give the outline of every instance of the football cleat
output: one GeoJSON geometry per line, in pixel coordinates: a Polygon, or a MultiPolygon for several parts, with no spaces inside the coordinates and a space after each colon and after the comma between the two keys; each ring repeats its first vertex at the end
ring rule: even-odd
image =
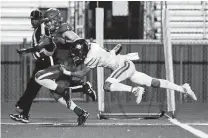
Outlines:
{"type": "Polygon", "coordinates": [[[86,84],[84,86],[84,93],[89,96],[91,97],[92,101],[96,101],[97,97],[95,90],[93,89],[91,83],[90,82],[86,82],[86,84]]]}
{"type": "Polygon", "coordinates": [[[63,98],[65,99],[67,106],[67,108],[70,108],[71,100],[71,90],[72,92],[71,88],[66,88],[64,92],[64,94],[63,98]]]}
{"type": "Polygon", "coordinates": [[[12,120],[16,121],[20,121],[21,119],[21,115],[19,114],[11,114],[9,115],[12,120]]]}
{"type": "Polygon", "coordinates": [[[22,123],[29,123],[29,116],[21,115],[22,119],[21,120],[22,123]]]}
{"type": "Polygon", "coordinates": [[[84,112],[81,116],[79,116],[77,120],[78,124],[78,126],[84,125],[84,124],[86,121],[89,115],[89,113],[85,111],[84,112]]]}
{"type": "Polygon", "coordinates": [[[190,85],[186,83],[183,85],[182,86],[186,95],[189,95],[192,99],[197,100],[197,98],[193,91],[191,89],[190,85]]]}
{"type": "Polygon", "coordinates": [[[9,115],[12,120],[17,121],[24,123],[28,123],[29,121],[29,116],[27,116],[20,114],[11,114],[9,115]]]}
{"type": "Polygon", "coordinates": [[[142,96],[144,93],[145,92],[143,87],[135,87],[132,92],[132,94],[133,92],[136,97],[136,103],[139,104],[141,102],[142,98],[142,96]]]}

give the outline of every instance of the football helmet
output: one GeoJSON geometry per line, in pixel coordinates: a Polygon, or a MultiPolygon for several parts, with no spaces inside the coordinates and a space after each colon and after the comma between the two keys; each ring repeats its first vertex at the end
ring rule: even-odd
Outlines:
{"type": "Polygon", "coordinates": [[[62,23],[63,22],[63,18],[60,11],[58,9],[54,8],[49,8],[51,9],[46,10],[44,14],[44,18],[43,20],[46,27],[47,28],[51,31],[57,30],[62,23]]]}
{"type": "Polygon", "coordinates": [[[40,27],[40,25],[42,22],[41,18],[42,20],[42,12],[40,10],[36,9],[32,11],[31,11],[29,19],[30,17],[31,21],[32,28],[37,28],[39,25],[40,27]]]}
{"type": "Polygon", "coordinates": [[[79,40],[75,40],[73,44],[71,49],[71,53],[72,59],[75,65],[78,66],[82,64],[87,56],[89,49],[87,41],[84,39],[77,39],[79,40]]]}

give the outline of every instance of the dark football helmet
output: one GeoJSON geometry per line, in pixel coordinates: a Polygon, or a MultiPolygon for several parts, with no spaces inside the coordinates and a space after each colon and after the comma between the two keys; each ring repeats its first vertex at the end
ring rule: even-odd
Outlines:
{"type": "Polygon", "coordinates": [[[31,11],[29,19],[30,17],[31,21],[32,28],[37,28],[39,25],[40,27],[40,25],[42,22],[41,18],[42,20],[42,12],[40,10],[36,9],[32,11],[31,11]]]}
{"type": "Polygon", "coordinates": [[[87,56],[89,49],[89,47],[88,42],[84,39],[80,39],[76,40],[73,44],[71,49],[71,53],[72,59],[75,65],[78,66],[84,63],[84,61],[87,56]]]}
{"type": "Polygon", "coordinates": [[[52,31],[57,30],[59,28],[63,21],[63,18],[60,11],[58,9],[54,8],[49,8],[51,9],[46,10],[44,14],[44,20],[43,18],[44,23],[49,30],[52,31]]]}

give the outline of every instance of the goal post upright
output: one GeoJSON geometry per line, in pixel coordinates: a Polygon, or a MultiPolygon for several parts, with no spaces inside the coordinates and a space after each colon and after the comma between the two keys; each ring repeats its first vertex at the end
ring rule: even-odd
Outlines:
{"type": "MultiPolygon", "coordinates": [[[[172,82],[174,82],[173,67],[172,50],[171,35],[170,31],[169,18],[169,10],[167,4],[167,2],[163,2],[162,7],[163,7],[162,10],[162,31],[163,29],[162,38],[163,38],[162,40],[164,47],[165,65],[166,75],[166,79],[172,82]]],[[[167,90],[167,110],[172,113],[173,118],[175,115],[175,94],[174,90],[167,90]]]]}
{"type": "MultiPolygon", "coordinates": [[[[103,47],[104,45],[103,46],[104,34],[104,9],[102,8],[96,8],[96,41],[99,45],[99,46],[103,47]]],[[[103,67],[98,67],[97,70],[97,83],[98,99],[98,111],[101,112],[99,113],[104,112],[104,92],[103,88],[104,80],[104,71],[103,67]]]]}

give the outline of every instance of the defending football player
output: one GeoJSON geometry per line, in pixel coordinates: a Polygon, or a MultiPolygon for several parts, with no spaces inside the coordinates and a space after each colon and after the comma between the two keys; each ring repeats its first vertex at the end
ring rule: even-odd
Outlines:
{"type": "Polygon", "coordinates": [[[137,84],[149,86],[154,87],[158,87],[163,88],[170,89],[189,95],[192,99],[197,100],[197,99],[189,84],[185,83],[184,85],[180,86],[169,81],[168,80],[153,78],[141,72],[136,71],[134,63],[131,61],[131,57],[127,55],[118,55],[112,54],[108,52],[97,44],[95,43],[88,44],[84,39],[79,39],[81,40],[76,40],[74,43],[74,48],[72,48],[72,58],[74,62],[77,66],[83,64],[83,62],[86,66],[83,70],[75,72],[68,71],[63,67],[65,66],[61,66],[61,70],[63,70],[63,73],[70,76],[82,77],[93,68],[98,67],[104,67],[109,68],[113,70],[113,73],[109,76],[105,82],[104,86],[104,90],[107,91],[111,92],[118,91],[124,91],[132,93],[134,93],[136,97],[137,95],[136,102],[138,104],[141,102],[142,96],[144,92],[144,88],[140,87],[134,87],[120,83],[122,81],[128,79],[137,84]]]}

